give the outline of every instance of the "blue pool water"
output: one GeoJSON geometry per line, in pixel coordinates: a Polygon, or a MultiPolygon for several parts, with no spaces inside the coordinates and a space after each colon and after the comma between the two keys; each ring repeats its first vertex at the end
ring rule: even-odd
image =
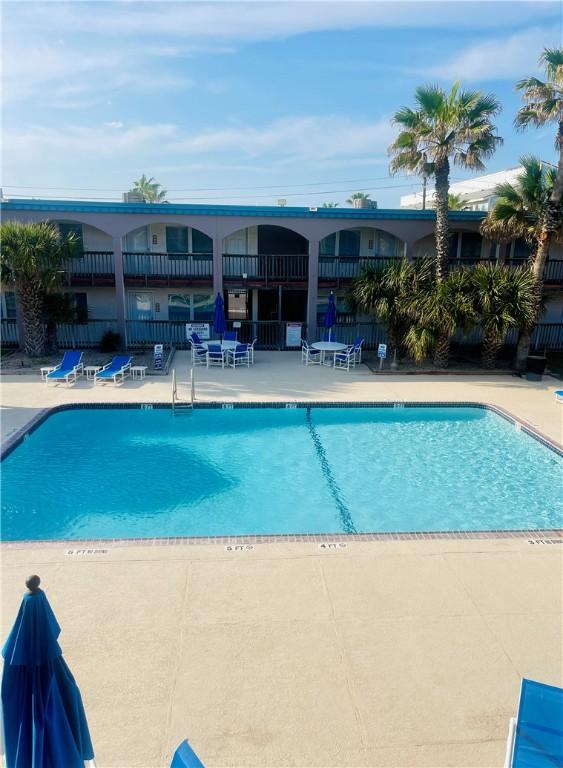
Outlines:
{"type": "Polygon", "coordinates": [[[562,458],[494,413],[478,408],[343,408],[198,410],[191,416],[175,416],[167,409],[77,409],[54,413],[2,462],[2,535],[5,540],[183,536],[293,533],[545,528],[561,525],[563,516],[561,492],[562,458]]]}

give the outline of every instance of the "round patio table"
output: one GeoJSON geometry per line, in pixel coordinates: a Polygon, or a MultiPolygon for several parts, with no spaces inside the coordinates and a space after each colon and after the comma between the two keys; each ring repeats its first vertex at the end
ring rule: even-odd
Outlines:
{"type": "Polygon", "coordinates": [[[340,342],[330,341],[326,342],[322,341],[320,342],[316,342],[311,345],[312,348],[321,351],[321,360],[323,365],[333,366],[334,362],[325,363],[325,359],[326,353],[333,354],[343,351],[347,348],[347,345],[340,342]]]}
{"type": "Polygon", "coordinates": [[[218,344],[221,346],[221,350],[223,351],[235,349],[237,345],[241,343],[236,341],[228,341],[212,340],[208,342],[202,342],[202,346],[206,349],[208,348],[208,344],[214,345],[218,344]]]}

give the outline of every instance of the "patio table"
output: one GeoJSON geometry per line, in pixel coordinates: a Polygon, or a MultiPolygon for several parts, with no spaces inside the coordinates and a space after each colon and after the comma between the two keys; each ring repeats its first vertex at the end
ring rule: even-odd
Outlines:
{"type": "Polygon", "coordinates": [[[235,349],[237,345],[241,343],[236,341],[221,341],[217,340],[217,341],[202,342],[201,346],[202,346],[206,349],[208,348],[208,344],[220,344],[222,352],[232,349],[230,350],[235,349]]]}
{"type": "Polygon", "coordinates": [[[312,348],[321,351],[321,360],[323,365],[334,366],[334,357],[332,363],[325,363],[325,356],[327,352],[334,355],[339,352],[344,351],[347,347],[347,345],[340,342],[330,341],[326,342],[322,341],[320,342],[316,342],[311,345],[312,348]]]}

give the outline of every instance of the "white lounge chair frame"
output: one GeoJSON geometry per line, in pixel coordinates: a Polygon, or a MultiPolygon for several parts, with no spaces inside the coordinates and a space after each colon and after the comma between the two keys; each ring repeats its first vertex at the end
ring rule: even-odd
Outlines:
{"type": "MultiPolygon", "coordinates": [[[[83,375],[83,364],[84,363],[80,362],[71,370],[65,375],[64,380],[65,384],[69,384],[72,376],[72,383],[76,383],[77,376],[83,375]]],[[[49,382],[60,383],[63,379],[48,378],[50,374],[61,369],[62,367],[62,362],[46,375],[44,380],[48,384],[49,382]]]]}
{"type": "Polygon", "coordinates": [[[111,378],[104,377],[102,378],[98,378],[100,374],[111,366],[111,362],[106,365],[97,372],[94,377],[94,385],[99,384],[112,383],[110,384],[116,385],[120,376],[120,382],[123,383],[125,377],[131,374],[131,360],[126,365],[122,366],[119,370],[115,371],[111,378]]]}
{"type": "Polygon", "coordinates": [[[302,357],[302,361],[307,365],[322,365],[322,351],[311,348],[306,340],[302,338],[301,345],[302,357]]]}

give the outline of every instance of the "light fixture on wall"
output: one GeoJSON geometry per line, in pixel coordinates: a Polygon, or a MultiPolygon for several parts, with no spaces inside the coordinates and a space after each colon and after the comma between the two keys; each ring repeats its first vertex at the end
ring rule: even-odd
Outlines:
{"type": "Polygon", "coordinates": [[[242,273],[242,278],[243,280],[247,280],[248,275],[246,274],[248,273],[242,273]]]}

